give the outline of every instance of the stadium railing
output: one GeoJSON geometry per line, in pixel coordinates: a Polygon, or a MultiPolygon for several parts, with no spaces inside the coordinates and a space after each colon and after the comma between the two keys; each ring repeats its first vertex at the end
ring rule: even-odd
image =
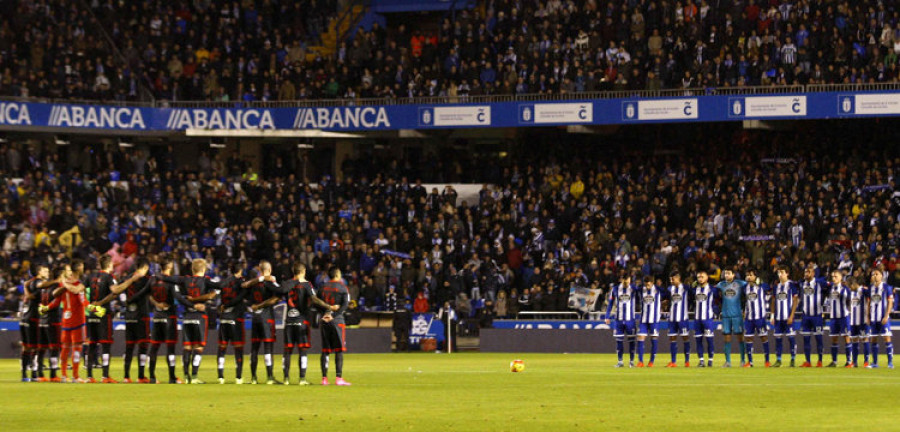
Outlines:
{"type": "Polygon", "coordinates": [[[821,84],[782,86],[723,87],[652,90],[617,90],[593,92],[578,92],[559,94],[476,95],[469,96],[407,97],[337,99],[321,99],[278,101],[173,101],[167,100],[145,101],[92,100],[76,99],[62,99],[3,96],[3,100],[9,101],[121,106],[126,107],[179,108],[283,108],[405,105],[460,104],[472,104],[502,102],[527,102],[605,99],[616,99],[631,98],[640,99],[690,97],[712,95],[754,95],[812,93],[851,91],[857,92],[868,91],[900,90],[900,83],[873,83],[869,84],[821,84]]]}

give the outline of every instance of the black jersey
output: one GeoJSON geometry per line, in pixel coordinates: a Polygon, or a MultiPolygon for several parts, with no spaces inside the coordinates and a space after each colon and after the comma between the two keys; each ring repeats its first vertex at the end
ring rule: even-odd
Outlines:
{"type": "Polygon", "coordinates": [[[305,281],[301,282],[295,279],[291,279],[283,283],[282,288],[287,306],[287,322],[301,322],[308,319],[312,303],[312,299],[316,294],[311,282],[305,281]]]}
{"type": "Polygon", "coordinates": [[[149,295],[158,303],[164,303],[169,306],[166,310],[155,309],[154,315],[158,317],[161,316],[172,317],[177,316],[177,309],[175,303],[176,300],[186,306],[189,302],[175,290],[175,285],[157,276],[151,276],[149,282],[149,295]]]}
{"type": "MultiPolygon", "coordinates": [[[[273,297],[281,295],[281,287],[276,283],[267,281],[263,281],[252,285],[248,290],[247,297],[251,304],[259,304],[273,297]]],[[[253,312],[253,320],[274,320],[274,305],[259,309],[253,312]]]]}
{"type": "Polygon", "coordinates": [[[344,315],[349,305],[349,292],[346,286],[340,281],[330,281],[325,283],[320,292],[320,296],[322,300],[331,305],[337,305],[341,307],[338,310],[333,312],[333,324],[345,324],[344,315]]]}
{"type": "Polygon", "coordinates": [[[242,289],[243,278],[231,276],[220,283],[222,286],[219,292],[222,308],[222,312],[219,318],[226,320],[231,320],[243,318],[246,312],[246,307],[245,298],[250,289],[242,289]]]}
{"type": "Polygon", "coordinates": [[[53,302],[56,298],[53,294],[54,291],[63,285],[55,283],[40,290],[40,304],[44,306],[51,306],[51,308],[44,314],[40,316],[40,324],[44,325],[53,324],[60,324],[61,320],[61,315],[59,306],[59,302],[53,302]],[[50,305],[54,303],[56,305],[50,305]]]}
{"type": "Polygon", "coordinates": [[[32,278],[25,283],[25,289],[32,297],[23,301],[21,316],[21,320],[25,321],[28,320],[34,320],[39,318],[39,307],[41,303],[41,293],[37,286],[44,282],[37,278],[32,278]]]}
{"type": "Polygon", "coordinates": [[[145,276],[132,283],[125,291],[126,297],[126,305],[125,320],[137,320],[149,317],[150,308],[148,300],[151,286],[151,277],[145,276]]]}
{"type": "MultiPolygon", "coordinates": [[[[221,285],[212,281],[207,277],[203,276],[161,276],[160,278],[166,281],[177,285],[176,291],[186,297],[199,297],[204,295],[213,290],[217,290],[221,289],[221,285]]],[[[195,303],[189,302],[185,307],[185,314],[200,312],[194,306],[195,303]]]]}
{"type": "MultiPolygon", "coordinates": [[[[89,286],[90,288],[88,300],[89,303],[99,302],[111,294],[111,287],[116,285],[116,282],[112,275],[106,272],[101,271],[91,274],[89,286]]],[[[95,317],[99,318],[94,311],[91,311],[87,317],[95,317]]]]}

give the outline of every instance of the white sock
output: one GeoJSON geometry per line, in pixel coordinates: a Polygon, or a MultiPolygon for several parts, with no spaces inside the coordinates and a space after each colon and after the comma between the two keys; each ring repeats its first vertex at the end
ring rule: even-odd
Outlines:
{"type": "Polygon", "coordinates": [[[306,355],[302,355],[304,356],[301,356],[301,368],[303,369],[307,369],[308,360],[306,355]]]}
{"type": "Polygon", "coordinates": [[[224,369],[225,360],[224,356],[222,357],[218,357],[217,362],[217,368],[220,369],[224,369]]]}
{"type": "Polygon", "coordinates": [[[139,366],[145,366],[147,361],[148,356],[145,354],[140,354],[139,357],[139,366]]]}
{"type": "Polygon", "coordinates": [[[101,359],[102,357],[102,366],[108,366],[109,364],[109,354],[103,353],[101,359]]]}
{"type": "Polygon", "coordinates": [[[77,351],[73,351],[73,363],[80,363],[81,359],[81,351],[79,350],[77,351]]]}
{"type": "Polygon", "coordinates": [[[200,354],[194,354],[193,361],[193,366],[198,367],[200,366],[202,359],[202,355],[200,354]]]}
{"type": "Polygon", "coordinates": [[[50,357],[50,368],[53,369],[58,369],[58,358],[54,357],[50,357]]]}
{"type": "Polygon", "coordinates": [[[168,358],[168,365],[171,366],[175,366],[176,364],[175,354],[169,354],[167,358],[168,358]]]}
{"type": "Polygon", "coordinates": [[[271,354],[265,354],[264,357],[265,365],[267,366],[271,366],[273,365],[272,356],[271,354]]]}

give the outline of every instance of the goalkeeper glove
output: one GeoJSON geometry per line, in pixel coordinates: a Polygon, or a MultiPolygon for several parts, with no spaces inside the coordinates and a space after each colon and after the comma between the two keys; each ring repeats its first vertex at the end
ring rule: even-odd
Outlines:
{"type": "Polygon", "coordinates": [[[44,315],[49,311],[49,307],[45,305],[39,305],[39,314],[44,315]]]}
{"type": "Polygon", "coordinates": [[[94,310],[95,313],[98,317],[102,318],[106,313],[106,308],[101,306],[96,306],[94,310]]]}

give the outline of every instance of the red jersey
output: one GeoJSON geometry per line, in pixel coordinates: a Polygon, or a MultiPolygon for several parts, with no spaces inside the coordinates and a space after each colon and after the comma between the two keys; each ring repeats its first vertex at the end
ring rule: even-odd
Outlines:
{"type": "MultiPolygon", "coordinates": [[[[61,325],[62,329],[74,329],[85,325],[85,308],[87,304],[86,297],[83,291],[81,293],[75,294],[65,289],[61,297],[63,310],[61,325]]],[[[75,281],[72,285],[79,286],[81,282],[75,281]]]]}

